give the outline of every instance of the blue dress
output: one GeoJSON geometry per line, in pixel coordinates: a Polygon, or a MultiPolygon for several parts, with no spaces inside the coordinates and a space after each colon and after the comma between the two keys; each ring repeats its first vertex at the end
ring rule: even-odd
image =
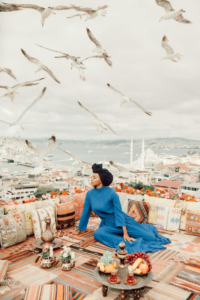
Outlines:
{"type": "Polygon", "coordinates": [[[124,241],[123,236],[123,231],[122,227],[126,225],[127,231],[129,236],[134,238],[136,240],[131,242],[126,241],[126,249],[128,253],[141,252],[154,252],[167,248],[162,245],[171,243],[170,239],[169,239],[158,234],[157,230],[154,225],[148,224],[140,224],[132,218],[122,211],[121,204],[118,196],[114,189],[104,186],[99,189],[93,189],[87,192],[85,200],[84,206],[79,225],[78,229],[82,231],[86,230],[91,210],[98,215],[101,219],[100,227],[94,233],[95,239],[109,247],[119,249],[118,245],[122,241],[124,241]]]}

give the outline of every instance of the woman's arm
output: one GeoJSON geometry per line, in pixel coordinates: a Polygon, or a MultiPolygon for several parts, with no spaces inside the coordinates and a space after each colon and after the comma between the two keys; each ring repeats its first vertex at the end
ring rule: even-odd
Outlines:
{"type": "Polygon", "coordinates": [[[88,194],[87,192],[84,205],[80,221],[78,228],[79,231],[85,231],[87,227],[88,222],[90,215],[91,211],[91,207],[88,194]]]}
{"type": "Polygon", "coordinates": [[[135,239],[129,236],[127,230],[126,226],[123,226],[122,228],[123,230],[123,234],[124,232],[123,236],[125,241],[127,240],[128,241],[132,244],[131,242],[132,241],[130,240],[135,241],[135,239]]]}

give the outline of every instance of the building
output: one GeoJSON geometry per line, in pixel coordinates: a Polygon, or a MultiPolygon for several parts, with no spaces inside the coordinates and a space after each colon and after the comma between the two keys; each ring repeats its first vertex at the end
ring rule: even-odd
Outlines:
{"type": "Polygon", "coordinates": [[[14,199],[19,200],[23,198],[28,196],[29,195],[34,194],[35,192],[38,188],[38,184],[36,183],[34,184],[27,184],[21,185],[23,184],[12,185],[9,187],[8,188],[5,194],[6,194],[6,198],[10,198],[10,200],[14,199]],[[11,193],[8,192],[10,191],[11,193]]]}
{"type": "Polygon", "coordinates": [[[200,183],[198,182],[199,183],[188,181],[184,181],[181,186],[181,193],[184,194],[193,195],[197,197],[200,197],[200,183]]]}
{"type": "Polygon", "coordinates": [[[162,180],[158,182],[157,182],[154,184],[155,188],[158,188],[162,190],[167,189],[170,191],[173,190],[177,192],[181,192],[181,185],[184,183],[181,181],[176,181],[166,180],[162,180]]]}

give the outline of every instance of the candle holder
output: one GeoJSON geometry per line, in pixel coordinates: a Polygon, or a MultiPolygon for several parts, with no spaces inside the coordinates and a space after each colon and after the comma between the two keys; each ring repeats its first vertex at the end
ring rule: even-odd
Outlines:
{"type": "Polygon", "coordinates": [[[117,252],[117,257],[119,258],[120,262],[119,266],[120,268],[124,268],[126,267],[125,262],[125,260],[127,256],[127,250],[125,250],[126,244],[122,241],[121,243],[120,241],[119,248],[120,248],[117,252]]]}

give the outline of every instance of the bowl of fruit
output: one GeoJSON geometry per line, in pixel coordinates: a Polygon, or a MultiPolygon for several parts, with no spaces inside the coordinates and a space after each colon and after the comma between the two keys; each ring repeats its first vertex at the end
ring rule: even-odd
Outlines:
{"type": "Polygon", "coordinates": [[[139,253],[129,254],[128,254],[126,259],[125,262],[125,263],[129,264],[128,268],[129,270],[133,270],[135,275],[144,275],[148,274],[148,273],[152,268],[151,261],[150,263],[149,257],[148,255],[142,252],[137,252],[139,253]]]}
{"type": "Polygon", "coordinates": [[[97,265],[97,269],[101,272],[106,273],[112,273],[110,272],[114,269],[117,269],[118,267],[117,268],[117,263],[113,260],[112,255],[112,253],[107,251],[102,257],[100,261],[97,265]]]}

